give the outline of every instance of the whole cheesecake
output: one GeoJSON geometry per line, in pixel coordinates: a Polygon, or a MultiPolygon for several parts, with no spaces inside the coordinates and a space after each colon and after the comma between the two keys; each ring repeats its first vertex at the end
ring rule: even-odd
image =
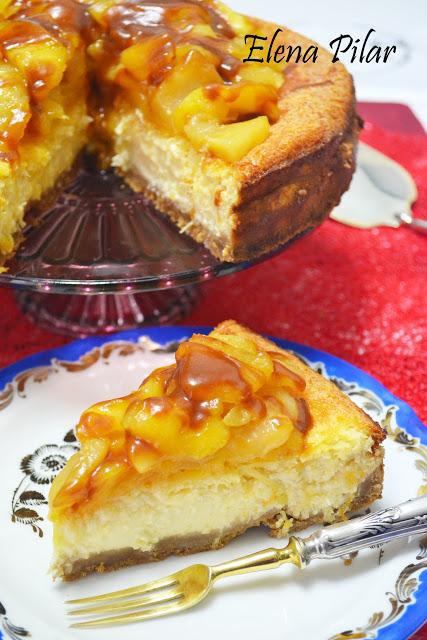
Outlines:
{"type": "MultiPolygon", "coordinates": [[[[243,36],[256,33],[271,39],[277,26],[237,14],[215,0],[99,0],[87,4],[73,0],[2,0],[0,32],[0,252],[4,259],[16,249],[28,207],[46,196],[85,146],[98,155],[102,166],[113,165],[134,189],[143,191],[159,210],[172,218],[180,228],[208,247],[221,260],[237,261],[256,258],[320,223],[339,200],[351,181],[358,130],[352,78],[340,63],[332,64],[330,54],[319,47],[317,60],[304,63],[291,56],[287,62],[243,62],[249,51],[243,36]]],[[[315,43],[287,29],[276,38],[275,46],[307,48],[315,43]]]]}
{"type": "Polygon", "coordinates": [[[179,554],[219,548],[246,529],[263,524],[277,537],[315,523],[330,523],[345,518],[348,512],[368,505],[382,494],[384,431],[331,382],[314,371],[291,353],[230,320],[219,325],[209,336],[196,335],[178,346],[175,364],[155,370],[145,379],[138,390],[125,397],[96,404],[83,413],[76,430],[81,447],[55,479],[48,498],[54,533],[53,575],[70,581],[95,571],[101,572],[179,554]]]}

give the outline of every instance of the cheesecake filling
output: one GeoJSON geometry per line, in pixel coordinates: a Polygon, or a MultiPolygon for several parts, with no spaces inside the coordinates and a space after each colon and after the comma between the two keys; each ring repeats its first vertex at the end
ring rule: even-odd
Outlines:
{"type": "Polygon", "coordinates": [[[234,222],[232,212],[239,199],[239,180],[234,166],[218,158],[200,153],[184,137],[170,136],[161,132],[144,118],[144,114],[137,110],[123,115],[119,113],[113,116],[114,126],[114,152],[112,163],[127,179],[136,190],[147,191],[148,185],[150,195],[161,199],[178,211],[187,231],[192,224],[200,225],[213,236],[221,238],[223,242],[231,236],[234,222]]]}
{"type": "Polygon", "coordinates": [[[294,521],[309,521],[313,519],[326,523],[335,521],[338,515],[344,516],[354,502],[365,479],[374,474],[382,462],[382,458],[371,455],[370,443],[366,442],[366,451],[358,451],[356,457],[338,462],[326,456],[311,461],[277,460],[268,464],[250,464],[236,472],[232,470],[215,475],[203,475],[194,472],[148,487],[140,485],[96,510],[72,516],[55,524],[54,540],[56,551],[52,572],[54,576],[71,577],[78,566],[81,570],[97,556],[104,554],[106,568],[109,557],[119,550],[127,550],[123,557],[131,557],[134,551],[155,560],[157,553],[168,555],[196,544],[208,539],[210,549],[220,545],[230,532],[242,532],[246,529],[277,517],[274,527],[276,535],[285,535],[294,521]]]}

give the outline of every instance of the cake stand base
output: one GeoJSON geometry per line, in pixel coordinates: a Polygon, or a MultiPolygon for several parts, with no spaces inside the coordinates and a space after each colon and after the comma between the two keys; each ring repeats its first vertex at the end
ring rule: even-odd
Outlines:
{"type": "Polygon", "coordinates": [[[200,297],[199,288],[195,285],[164,290],[139,293],[118,293],[90,295],[56,294],[17,290],[15,295],[23,312],[37,325],[54,332],[77,337],[82,337],[99,333],[109,333],[141,326],[173,323],[188,315],[200,297]]]}

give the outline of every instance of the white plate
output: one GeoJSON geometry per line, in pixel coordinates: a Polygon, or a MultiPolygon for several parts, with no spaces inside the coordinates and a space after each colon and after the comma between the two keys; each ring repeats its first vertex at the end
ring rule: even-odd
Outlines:
{"type": "MultiPolygon", "coordinates": [[[[404,640],[426,620],[427,576],[427,541],[416,539],[362,552],[348,566],[341,560],[313,563],[305,572],[289,567],[261,574],[231,578],[217,585],[214,592],[202,605],[182,614],[123,627],[93,631],[71,630],[65,615],[64,600],[129,586],[166,575],[193,562],[216,563],[272,545],[264,529],[253,530],[235,540],[223,549],[131,568],[66,584],[53,583],[47,572],[52,551],[51,532],[45,501],[52,478],[76,447],[71,430],[83,409],[93,402],[132,391],[152,368],[172,360],[173,342],[191,334],[196,329],[176,327],[129,332],[111,337],[91,338],[28,358],[0,372],[0,630],[1,640],[20,639],[29,635],[35,640],[70,640],[87,636],[94,640],[170,639],[211,640],[235,638],[237,633],[246,640],[284,640],[345,640],[349,638],[371,638],[404,640]]],[[[410,408],[392,395],[370,376],[333,356],[299,345],[278,341],[281,345],[291,348],[336,382],[361,406],[388,429],[384,497],[374,507],[390,506],[427,490],[427,432],[410,408]]]]}

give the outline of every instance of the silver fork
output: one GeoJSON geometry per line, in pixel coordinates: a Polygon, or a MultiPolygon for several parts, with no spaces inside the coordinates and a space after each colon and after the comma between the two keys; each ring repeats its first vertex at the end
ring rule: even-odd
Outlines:
{"type": "Polygon", "coordinates": [[[68,611],[69,615],[89,616],[94,619],[72,624],[71,627],[88,628],[136,622],[185,610],[202,601],[208,594],[217,580],[234,575],[276,568],[285,563],[291,563],[302,569],[314,559],[328,559],[340,557],[367,547],[385,543],[397,538],[427,533],[427,494],[393,507],[375,512],[341,523],[322,528],[306,538],[292,536],[286,548],[270,548],[214,566],[196,564],[159,580],[115,592],[69,601],[65,604],[90,605],[68,611]],[[95,617],[103,614],[114,614],[108,617],[95,617]]]}

